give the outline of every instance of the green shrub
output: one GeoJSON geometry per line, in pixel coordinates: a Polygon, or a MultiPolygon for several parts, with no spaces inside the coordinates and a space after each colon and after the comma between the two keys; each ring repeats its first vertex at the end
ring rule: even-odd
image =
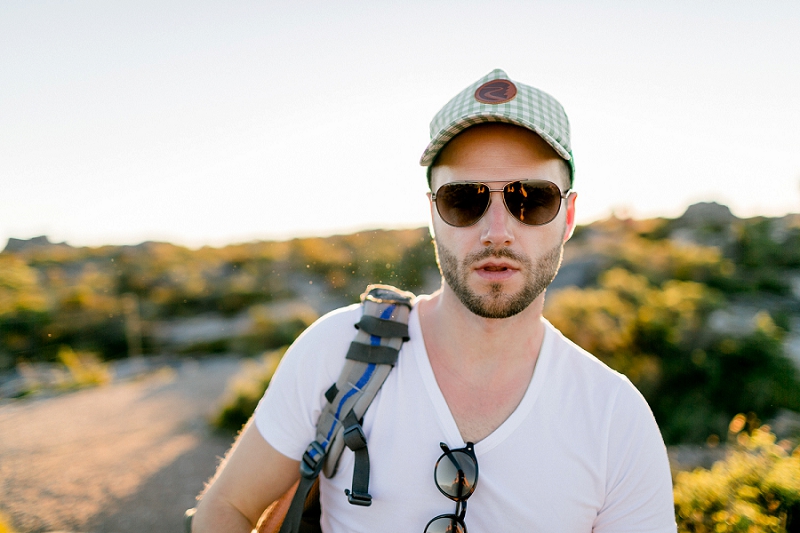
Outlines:
{"type": "Polygon", "coordinates": [[[70,378],[65,388],[78,388],[90,386],[102,385],[111,382],[111,374],[106,363],[103,363],[96,354],[89,352],[76,352],[67,346],[62,346],[59,350],[58,355],[58,359],[66,368],[69,374],[70,378]]]}
{"type": "Polygon", "coordinates": [[[740,414],[731,421],[729,439],[735,442],[725,460],[717,462],[711,470],[701,469],[677,474],[674,487],[675,509],[679,532],[705,533],[752,532],[785,533],[800,530],[800,445],[789,453],[793,445],[788,440],[775,444],[775,437],[766,426],[754,429],[750,433],[744,432],[745,416],[740,414]]]}
{"type": "Polygon", "coordinates": [[[247,421],[253,413],[259,401],[265,392],[281,358],[286,351],[286,347],[277,350],[265,353],[257,360],[246,361],[241,371],[233,380],[217,412],[213,417],[212,422],[213,426],[223,431],[238,432],[247,421]]]}
{"type": "Polygon", "coordinates": [[[724,435],[729,420],[738,412],[757,412],[763,416],[772,416],[780,407],[800,412],[800,375],[784,353],[783,340],[784,331],[777,327],[767,311],[756,315],[753,332],[737,336],[713,332],[707,325],[710,312],[725,304],[718,292],[701,283],[671,279],[659,284],[652,283],[646,276],[617,267],[601,273],[596,287],[564,289],[550,296],[546,304],[545,316],[569,338],[616,370],[627,375],[647,399],[667,444],[705,441],[709,434],[724,435]]]}
{"type": "Polygon", "coordinates": [[[24,382],[22,388],[16,396],[20,397],[45,391],[56,392],[61,392],[110,383],[112,379],[112,375],[107,363],[103,362],[94,352],[74,351],[70,346],[61,346],[58,351],[57,357],[58,363],[44,363],[32,364],[21,361],[17,366],[24,382]]]}

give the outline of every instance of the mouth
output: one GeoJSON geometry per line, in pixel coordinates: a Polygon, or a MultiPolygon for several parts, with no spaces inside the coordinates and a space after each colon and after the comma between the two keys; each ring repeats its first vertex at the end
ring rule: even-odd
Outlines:
{"type": "Polygon", "coordinates": [[[487,261],[479,264],[474,267],[474,271],[482,277],[498,280],[507,278],[518,272],[519,269],[509,262],[501,261],[487,261]]]}
{"type": "Polygon", "coordinates": [[[497,271],[514,270],[519,270],[513,264],[507,261],[490,261],[492,260],[479,263],[474,267],[477,270],[497,271]]]}

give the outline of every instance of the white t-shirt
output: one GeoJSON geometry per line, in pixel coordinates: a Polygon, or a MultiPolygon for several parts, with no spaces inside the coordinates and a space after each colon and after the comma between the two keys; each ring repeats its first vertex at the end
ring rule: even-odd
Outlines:
{"type": "MultiPolygon", "coordinates": [[[[665,446],[647,403],[628,380],[562,336],[545,320],[545,337],[531,383],[518,407],[498,429],[474,446],[480,473],[474,494],[469,499],[465,520],[469,533],[495,533],[499,531],[568,532],[676,532],[671,480],[665,446]]],[[[321,474],[322,529],[327,533],[422,532],[428,521],[437,515],[455,512],[455,503],[440,493],[434,483],[433,468],[442,451],[438,443],[445,442],[452,450],[465,445],[433,373],[424,344],[416,307],[409,316],[409,341],[404,344],[397,363],[365,415],[363,428],[368,440],[371,507],[349,505],[343,489],[351,488],[354,454],[345,448],[337,474],[331,480],[321,474]]],[[[315,434],[316,421],[326,402],[324,392],[337,380],[361,313],[357,304],[326,315],[304,332],[287,352],[254,416],[261,434],[278,451],[299,461],[315,434]]]]}

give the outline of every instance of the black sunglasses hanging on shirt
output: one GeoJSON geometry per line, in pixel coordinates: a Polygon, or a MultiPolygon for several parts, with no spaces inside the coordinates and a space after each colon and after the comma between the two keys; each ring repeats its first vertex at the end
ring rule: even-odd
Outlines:
{"type": "Polygon", "coordinates": [[[478,466],[473,443],[469,441],[464,448],[452,450],[444,443],[440,443],[443,453],[436,463],[434,470],[434,480],[440,492],[457,503],[455,513],[439,515],[429,521],[425,528],[424,533],[468,533],[464,519],[466,514],[466,501],[474,492],[478,479],[478,466]]]}

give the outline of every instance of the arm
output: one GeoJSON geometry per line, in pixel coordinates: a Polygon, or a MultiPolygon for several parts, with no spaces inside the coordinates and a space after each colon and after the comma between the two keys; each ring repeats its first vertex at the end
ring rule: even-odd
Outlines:
{"type": "Polygon", "coordinates": [[[305,331],[286,353],[271,380],[267,392],[200,499],[192,526],[193,533],[222,532],[250,532],[266,508],[281,496],[300,479],[299,462],[309,442],[315,439],[317,419],[325,402],[324,391],[336,380],[352,337],[353,325],[360,314],[358,306],[326,315],[305,331]],[[329,354],[342,354],[336,358],[329,354]]]}
{"type": "Polygon", "coordinates": [[[192,525],[192,533],[221,532],[237,532],[248,533],[253,529],[264,510],[292,486],[299,477],[299,462],[285,456],[273,448],[262,436],[251,418],[218,469],[210,484],[202,495],[192,525]]]}
{"type": "Polygon", "coordinates": [[[614,415],[610,428],[607,487],[607,499],[597,518],[593,529],[595,533],[619,533],[623,532],[638,533],[674,533],[676,528],[670,469],[664,444],[654,418],[643,397],[631,384],[621,388],[615,402],[614,415]]]}

